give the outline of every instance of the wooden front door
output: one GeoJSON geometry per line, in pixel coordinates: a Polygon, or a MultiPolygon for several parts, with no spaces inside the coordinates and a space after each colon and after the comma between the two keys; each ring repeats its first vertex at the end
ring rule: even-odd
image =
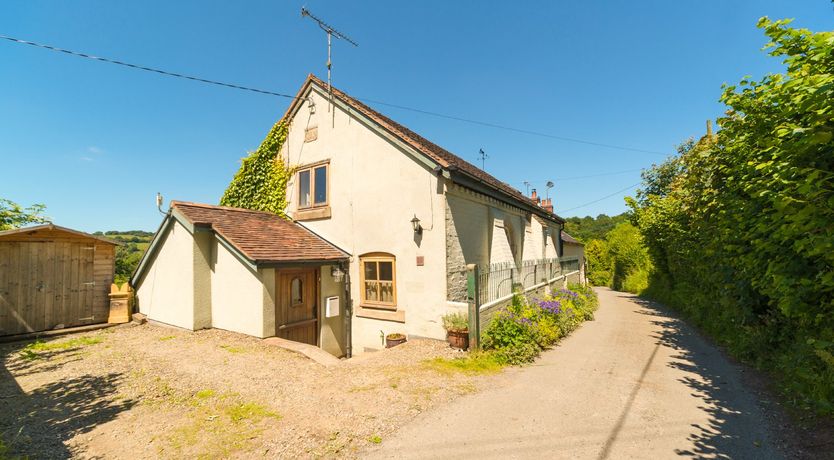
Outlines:
{"type": "Polygon", "coordinates": [[[318,346],[318,291],[317,284],[318,278],[316,269],[278,270],[276,283],[279,292],[277,301],[276,336],[286,339],[318,346]]]}

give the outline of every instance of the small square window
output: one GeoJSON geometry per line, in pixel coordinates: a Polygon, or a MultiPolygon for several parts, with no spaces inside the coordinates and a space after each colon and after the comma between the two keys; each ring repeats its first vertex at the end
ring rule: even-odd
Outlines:
{"type": "Polygon", "coordinates": [[[392,255],[383,253],[374,253],[360,257],[360,261],[362,273],[361,283],[363,287],[361,291],[361,300],[363,305],[376,308],[396,309],[396,274],[395,259],[392,255]]]}
{"type": "Polygon", "coordinates": [[[329,187],[328,175],[329,171],[329,163],[316,166],[301,168],[298,172],[299,208],[307,208],[328,205],[329,197],[328,191],[329,187]]]}

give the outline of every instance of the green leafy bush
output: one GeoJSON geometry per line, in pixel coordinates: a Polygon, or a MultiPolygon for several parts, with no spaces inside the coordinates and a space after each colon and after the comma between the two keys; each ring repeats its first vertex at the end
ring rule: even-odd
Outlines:
{"type": "Polygon", "coordinates": [[[554,344],[577,328],[584,321],[593,319],[593,314],[598,305],[596,294],[589,288],[571,284],[571,289],[562,289],[543,299],[529,298],[522,295],[516,295],[509,306],[494,315],[483,335],[483,348],[492,352],[499,363],[515,365],[532,362],[542,350],[554,344]]]}
{"type": "Polygon", "coordinates": [[[610,268],[611,264],[606,241],[599,239],[594,239],[585,244],[584,255],[588,263],[587,276],[590,283],[595,286],[610,286],[612,275],[610,268]]]}
{"type": "Polygon", "coordinates": [[[641,294],[646,291],[648,285],[649,269],[645,267],[641,267],[626,275],[626,276],[622,283],[622,290],[628,292],[637,294],[641,294]]]}
{"type": "Polygon", "coordinates": [[[650,263],[648,253],[643,243],[639,229],[630,223],[620,223],[606,237],[609,255],[613,272],[611,287],[619,291],[627,291],[626,280],[636,272],[647,269],[650,263]]]}
{"type": "Polygon", "coordinates": [[[627,222],[621,222],[606,234],[604,240],[597,239],[589,241],[585,247],[585,257],[588,262],[587,276],[590,283],[597,286],[608,286],[618,290],[639,293],[646,289],[648,274],[651,270],[651,260],[648,252],[642,241],[642,236],[638,228],[627,222]]]}
{"type": "Polygon", "coordinates": [[[593,315],[599,305],[599,301],[597,296],[590,285],[586,284],[584,285],[580,283],[569,283],[568,288],[571,291],[578,294],[578,296],[574,301],[578,308],[585,313],[586,316],[591,315],[585,319],[591,320],[593,319],[593,315]]]}
{"type": "Polygon", "coordinates": [[[774,373],[790,400],[800,407],[832,414],[834,409],[834,325],[834,239],[830,230],[834,213],[834,32],[816,32],[788,27],[789,21],[773,21],[762,17],[759,24],[771,41],[766,48],[786,65],[785,73],[767,75],[758,82],[746,77],[737,85],[725,86],[721,100],[727,106],[726,115],[718,120],[720,130],[695,142],[689,141],[679,147],[677,156],[645,172],[637,198],[628,200],[654,268],[647,277],[647,294],[677,309],[739,358],[774,373]]]}

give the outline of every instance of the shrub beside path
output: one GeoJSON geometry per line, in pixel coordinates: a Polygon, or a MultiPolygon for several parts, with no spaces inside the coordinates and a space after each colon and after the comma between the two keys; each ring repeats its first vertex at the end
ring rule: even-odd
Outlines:
{"type": "Polygon", "coordinates": [[[499,377],[494,387],[458,400],[421,416],[362,457],[374,458],[669,458],[678,456],[700,458],[785,458],[770,433],[771,419],[765,415],[764,402],[743,385],[743,370],[731,363],[719,351],[678,320],[633,295],[598,288],[600,304],[595,321],[588,322],[530,366],[510,369],[499,377]]]}

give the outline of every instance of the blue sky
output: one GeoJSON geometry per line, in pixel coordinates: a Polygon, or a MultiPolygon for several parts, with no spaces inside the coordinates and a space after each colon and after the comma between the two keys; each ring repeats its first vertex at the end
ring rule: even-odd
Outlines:
{"type": "MultiPolygon", "coordinates": [[[[361,2],[309,0],[306,7],[360,43],[359,49],[337,41],[334,46],[334,85],[355,96],[554,135],[671,154],[676,143],[704,132],[705,121],[721,115],[720,85],[782,69],[780,63],[759,50],[767,41],[755,24],[760,16],[796,18],[794,25],[815,30],[832,30],[832,3],[827,0],[762,1],[514,2],[361,2]]],[[[216,203],[246,152],[256,148],[271,125],[282,115],[290,100],[190,82],[0,41],[0,196],[22,204],[43,203],[55,224],[86,230],[155,229],[160,221],[153,199],[159,190],[168,199],[216,203]]],[[[299,13],[302,3],[287,1],[236,2],[11,1],[0,4],[0,34],[168,70],[294,95],[308,72],[325,76],[325,35],[299,13]]],[[[557,212],[577,207],[639,182],[639,170],[663,159],[662,155],[598,147],[473,125],[377,105],[379,110],[474,164],[480,147],[489,154],[486,171],[524,191],[525,179],[541,190],[548,179],[557,183],[551,193],[557,212]]],[[[561,215],[616,214],[625,210],[623,193],[561,215]]]]}

